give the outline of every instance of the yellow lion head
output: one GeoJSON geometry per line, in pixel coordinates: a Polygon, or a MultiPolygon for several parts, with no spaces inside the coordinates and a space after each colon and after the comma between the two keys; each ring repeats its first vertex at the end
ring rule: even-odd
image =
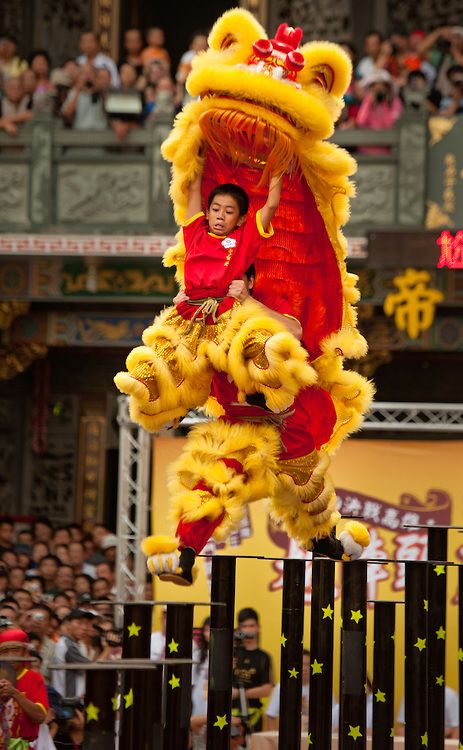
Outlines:
{"type": "Polygon", "coordinates": [[[225,13],[215,24],[209,36],[209,49],[195,58],[187,86],[191,95],[210,99],[227,107],[228,100],[232,98],[234,107],[238,102],[252,104],[255,114],[265,119],[271,113],[272,123],[294,138],[301,137],[301,132],[318,139],[329,137],[332,133],[343,104],[342,97],[349,84],[352,72],[350,59],[338,45],[328,42],[311,42],[299,47],[303,30],[281,25],[274,38],[269,40],[264,30],[249,12],[236,8],[225,13]]]}

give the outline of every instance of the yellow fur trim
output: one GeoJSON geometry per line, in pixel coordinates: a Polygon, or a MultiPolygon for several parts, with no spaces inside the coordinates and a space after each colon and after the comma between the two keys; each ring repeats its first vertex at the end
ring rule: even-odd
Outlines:
{"type": "Polygon", "coordinates": [[[350,83],[352,75],[352,65],[349,57],[339,45],[326,41],[313,41],[304,45],[300,50],[305,59],[305,66],[298,76],[298,79],[303,86],[310,82],[313,69],[318,66],[328,66],[333,73],[333,79],[330,93],[334,96],[342,98],[350,83]]]}
{"type": "Polygon", "coordinates": [[[214,534],[219,538],[237,526],[243,516],[245,503],[271,496],[275,486],[276,459],[281,448],[277,429],[264,425],[242,424],[233,425],[218,422],[196,426],[191,430],[180,458],[170,468],[168,486],[172,501],[172,516],[175,523],[182,519],[190,522],[206,517],[214,520],[224,513],[224,518],[214,534]],[[243,467],[243,473],[237,473],[234,468],[225,465],[221,458],[236,459],[243,467]],[[212,491],[192,489],[200,482],[204,482],[212,491]]]}
{"type": "Polygon", "coordinates": [[[225,414],[225,410],[223,408],[219,403],[215,397],[210,396],[202,408],[205,414],[209,417],[216,419],[218,419],[225,414]]]}
{"type": "Polygon", "coordinates": [[[347,532],[351,535],[355,542],[361,545],[362,547],[367,548],[370,543],[370,535],[368,530],[366,526],[361,523],[357,521],[348,521],[343,530],[347,532]]]}
{"type": "Polygon", "coordinates": [[[143,539],[140,545],[141,551],[147,556],[158,554],[167,554],[176,550],[178,546],[178,539],[171,537],[160,535],[155,536],[150,536],[143,539]]]}
{"type": "Polygon", "coordinates": [[[155,433],[166,427],[173,427],[178,425],[181,420],[186,416],[187,411],[182,407],[175,408],[170,410],[166,410],[159,414],[150,414],[146,411],[150,408],[148,404],[142,408],[132,397],[129,401],[129,412],[131,420],[135,423],[140,425],[149,432],[155,433]]]}

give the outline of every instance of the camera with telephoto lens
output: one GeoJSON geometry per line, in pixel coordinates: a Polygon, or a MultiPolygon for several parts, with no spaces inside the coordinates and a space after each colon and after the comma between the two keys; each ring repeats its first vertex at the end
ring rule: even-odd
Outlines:
{"type": "Polygon", "coordinates": [[[239,643],[240,643],[245,640],[251,640],[255,637],[255,633],[253,632],[248,632],[240,630],[236,630],[234,634],[234,640],[239,643]]]}
{"type": "Polygon", "coordinates": [[[84,705],[81,699],[77,697],[73,697],[71,698],[63,698],[61,702],[60,718],[63,720],[67,720],[72,719],[75,714],[76,710],[84,711],[84,705]]]}

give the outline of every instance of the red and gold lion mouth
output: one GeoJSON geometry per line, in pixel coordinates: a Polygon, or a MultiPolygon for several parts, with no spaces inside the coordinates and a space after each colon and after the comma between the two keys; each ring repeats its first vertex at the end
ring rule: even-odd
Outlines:
{"type": "Polygon", "coordinates": [[[238,110],[226,109],[216,106],[204,112],[200,117],[199,122],[201,130],[209,146],[220,156],[227,155],[234,162],[244,163],[263,170],[262,183],[272,174],[282,174],[296,165],[297,158],[293,140],[286,134],[272,124],[254,115],[250,115],[238,110]]]}

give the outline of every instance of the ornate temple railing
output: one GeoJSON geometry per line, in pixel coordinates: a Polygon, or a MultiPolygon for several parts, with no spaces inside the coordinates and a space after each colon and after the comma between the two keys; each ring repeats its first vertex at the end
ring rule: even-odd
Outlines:
{"type": "MultiPolygon", "coordinates": [[[[159,146],[171,128],[171,118],[160,118],[130,133],[122,144],[110,130],[101,132],[68,130],[56,121],[38,115],[14,137],[0,132],[0,221],[3,232],[17,232],[73,234],[171,233],[175,229],[168,195],[169,167],[162,159],[159,146]]],[[[463,127],[463,118],[448,120],[405,114],[394,129],[381,131],[365,130],[338,130],[333,137],[334,142],[352,151],[358,163],[356,178],[357,193],[347,231],[353,237],[381,228],[425,229],[432,228],[432,218],[444,214],[452,219],[452,211],[431,194],[436,184],[429,172],[430,152],[444,145],[446,154],[448,138],[456,138],[463,127]],[[430,198],[433,212],[429,222],[430,198]]],[[[444,153],[442,171],[443,186],[449,191],[447,173],[444,153]]],[[[458,211],[456,192],[453,203],[458,211]]]]}

